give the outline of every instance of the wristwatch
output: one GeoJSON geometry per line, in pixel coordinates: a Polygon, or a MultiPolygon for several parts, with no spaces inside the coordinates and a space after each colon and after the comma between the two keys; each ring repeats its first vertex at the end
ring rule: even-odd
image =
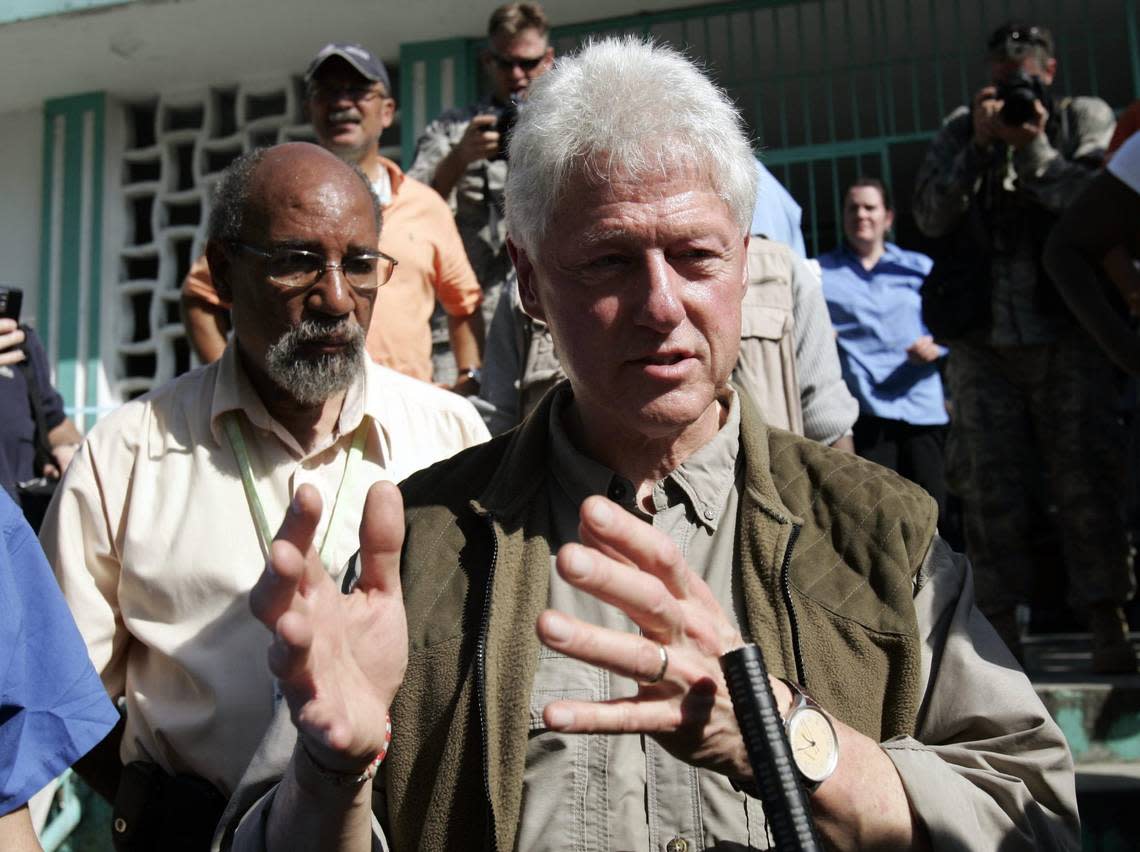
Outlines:
{"type": "Polygon", "coordinates": [[[797,684],[785,679],[780,680],[791,689],[793,702],[784,722],[794,764],[807,791],[812,793],[835,772],[838,762],[839,752],[837,735],[831,720],[818,704],[797,684]]]}
{"type": "Polygon", "coordinates": [[[479,367],[466,367],[458,370],[457,375],[461,379],[470,377],[477,385],[481,385],[482,369],[479,367]]]}

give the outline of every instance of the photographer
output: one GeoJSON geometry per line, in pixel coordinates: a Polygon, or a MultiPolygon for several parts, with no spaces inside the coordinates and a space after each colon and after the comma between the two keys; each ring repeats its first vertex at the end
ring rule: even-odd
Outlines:
{"type": "MultiPolygon", "coordinates": [[[[445,112],[429,124],[418,141],[415,159],[407,174],[430,185],[451,204],[466,252],[484,292],[483,315],[488,327],[511,264],[506,249],[506,230],[503,212],[503,192],[508,168],[505,152],[506,137],[517,113],[517,104],[525,98],[530,84],[552,66],[554,53],[547,40],[549,25],[544,12],[537,3],[508,3],[494,10],[488,22],[488,47],[481,60],[491,84],[491,94],[474,104],[445,112]]],[[[436,363],[437,372],[448,365],[436,363]]]]}
{"type": "Polygon", "coordinates": [[[1051,89],[1057,72],[1053,38],[1044,27],[1007,22],[986,43],[991,82],[948,118],[933,142],[918,175],[913,213],[922,232],[939,239],[933,270],[923,290],[924,320],[941,342],[952,343],[947,375],[954,409],[948,446],[948,481],[964,500],[967,547],[976,571],[978,603],[1016,654],[1021,651],[1015,608],[1029,601],[1032,581],[1035,487],[1043,476],[1048,486],[1045,504],[1055,504],[1070,584],[1069,599],[1088,616],[1093,635],[1093,669],[1102,672],[1136,670],[1121,606],[1132,592],[1127,546],[1119,504],[1124,488],[1125,433],[1117,418],[1118,376],[1107,359],[1066,309],[1042,265],[1043,246],[1057,218],[1095,176],[1114,128],[1112,109],[1098,98],[1062,96],[1051,89]]]}
{"type": "Polygon", "coordinates": [[[12,298],[19,290],[5,289],[2,295],[5,309],[0,317],[0,486],[20,505],[33,528],[37,529],[57,481],[62,475],[83,439],[75,425],[65,416],[63,400],[51,384],[48,360],[42,344],[32,329],[18,323],[19,300],[12,298]]]}

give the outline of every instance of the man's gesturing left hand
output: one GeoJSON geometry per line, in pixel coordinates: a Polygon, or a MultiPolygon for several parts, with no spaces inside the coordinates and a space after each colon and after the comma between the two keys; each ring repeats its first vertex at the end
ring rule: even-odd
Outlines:
{"type": "Polygon", "coordinates": [[[310,485],[299,488],[271,548],[269,563],[249,596],[252,613],[274,633],[269,652],[269,668],[278,679],[295,724],[308,749],[326,769],[348,773],[361,772],[384,746],[386,714],[407,665],[407,631],[399,577],[399,563],[403,534],[402,498],[393,483],[376,483],[368,493],[360,527],[360,579],[352,594],[343,595],[322,564],[312,544],[321,513],[320,495],[310,485]]]}
{"type": "MultiPolygon", "coordinates": [[[[671,539],[602,497],[593,496],[581,505],[579,534],[582,543],[562,546],[555,563],[561,576],[573,586],[623,611],[641,628],[642,636],[598,627],[549,609],[537,621],[539,640],[556,651],[639,681],[640,687],[635,697],[604,702],[556,701],[546,706],[543,718],[550,729],[572,732],[618,733],[639,732],[650,734],[678,759],[745,781],[753,777],[719,663],[719,655],[744,643],[738,630],[733,627],[703,580],[688,568],[671,539]],[[665,647],[669,661],[662,681],[648,684],[661,671],[660,645],[665,647]]],[[[779,708],[786,709],[792,700],[785,684],[772,680],[779,708]]]]}

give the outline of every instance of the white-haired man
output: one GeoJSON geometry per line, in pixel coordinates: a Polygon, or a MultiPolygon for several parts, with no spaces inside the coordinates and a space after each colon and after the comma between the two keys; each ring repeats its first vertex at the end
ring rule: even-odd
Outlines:
{"type": "MultiPolygon", "coordinates": [[[[275,756],[285,778],[239,826],[237,840],[254,848],[369,848],[371,830],[384,830],[393,849],[722,849],[769,846],[765,817],[749,790],[753,778],[717,659],[747,638],[762,646],[782,713],[809,690],[838,735],[810,786],[815,821],[825,840],[837,848],[1074,848],[1077,824],[1072,767],[1065,742],[1014,661],[973,606],[968,568],[935,536],[936,512],[929,496],[883,468],[766,425],[750,400],[727,384],[739,341],[755,171],[738,116],[725,96],[678,53],[632,39],[592,44],[537,81],[512,138],[508,206],[512,253],[526,310],[549,324],[568,377],[520,428],[402,483],[406,520],[401,544],[396,493],[375,490],[362,527],[361,587],[345,598],[322,576],[309,544],[319,501],[301,492],[251,600],[255,613],[276,634],[269,656],[300,737],[279,728],[246,778],[265,778],[275,756]],[[385,717],[390,707],[393,735],[387,749],[385,717]]],[[[235,812],[263,788],[252,784],[234,803],[235,812]]]]}

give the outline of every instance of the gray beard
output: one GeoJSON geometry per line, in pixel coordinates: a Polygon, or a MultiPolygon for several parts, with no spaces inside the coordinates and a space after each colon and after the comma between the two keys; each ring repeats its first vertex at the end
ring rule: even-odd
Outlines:
{"type": "Polygon", "coordinates": [[[349,388],[355,379],[362,373],[364,353],[364,333],[360,326],[345,319],[331,324],[306,318],[295,328],[288,331],[269,347],[266,354],[267,371],[271,380],[301,405],[316,405],[349,388]],[[314,358],[304,358],[299,355],[301,344],[329,339],[347,339],[349,347],[343,351],[314,358]]]}

